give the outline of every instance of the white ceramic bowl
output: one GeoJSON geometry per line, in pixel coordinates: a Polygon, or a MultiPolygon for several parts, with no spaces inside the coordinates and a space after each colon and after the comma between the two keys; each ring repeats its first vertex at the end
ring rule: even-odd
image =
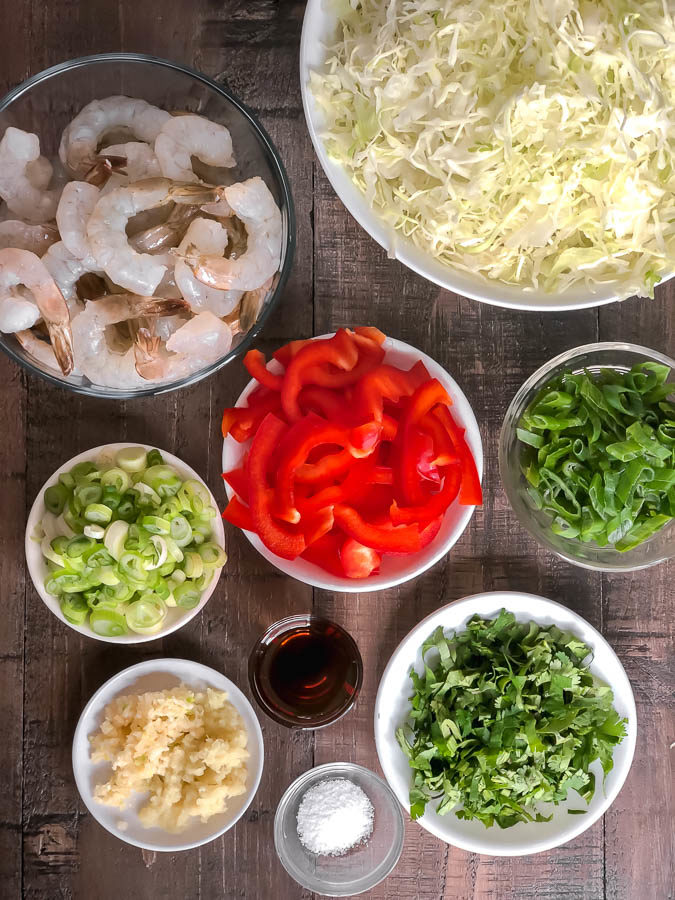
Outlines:
{"type": "Polygon", "coordinates": [[[541,810],[554,815],[550,822],[520,823],[504,830],[495,825],[488,829],[479,820],[462,821],[451,812],[443,816],[436,815],[434,802],[429,803],[425,815],[418,820],[423,827],[441,840],[467,851],[495,856],[517,856],[546,851],[569,841],[583,832],[605,813],[618,794],[629,772],[635,749],[637,727],[636,710],[631,686],[621,662],[603,636],[583,618],[559,603],[538,596],[516,592],[490,592],[464,598],[439,609],[420,622],[401,642],[388,663],[379,685],[375,708],[375,737],[378,756],[386,778],[402,805],[409,811],[409,793],[412,771],[395,738],[395,732],[407,719],[412,688],[409,676],[410,667],[422,672],[420,648],[424,640],[440,625],[447,631],[461,630],[473,615],[493,619],[503,607],[514,613],[518,621],[534,621],[543,626],[555,625],[580,637],[594,651],[590,671],[613,689],[614,706],[620,716],[628,718],[627,735],[614,751],[614,766],[604,785],[601,765],[597,760],[590,766],[596,777],[596,791],[589,806],[574,792],[564,805],[540,804],[541,810]],[[587,808],[585,815],[568,815],[567,808],[587,808]]]}
{"type": "MultiPolygon", "coordinates": [[[[307,584],[328,590],[351,592],[382,590],[415,578],[425,571],[447,554],[466,528],[474,511],[474,506],[461,506],[456,499],[446,512],[439,534],[423,551],[411,557],[384,556],[379,574],[362,579],[339,578],[302,559],[288,561],[270,552],[255,534],[244,532],[251,543],[268,561],[285,573],[307,584]]],[[[452,412],[458,423],[466,429],[465,437],[474,457],[480,478],[483,471],[483,451],[478,425],[467,399],[453,378],[436,362],[420,351],[403,342],[388,337],[384,344],[386,363],[409,368],[417,361],[422,361],[432,377],[437,378],[448,391],[453,400],[452,412]]],[[[223,472],[239,467],[251,442],[240,444],[229,436],[223,442],[223,472]]],[[[237,401],[235,406],[246,406],[248,396],[258,383],[251,380],[237,401]]],[[[269,368],[277,373],[283,369],[274,359],[269,368]]],[[[234,495],[232,489],[225,483],[228,498],[234,495]]]]}
{"type": "Polygon", "coordinates": [[[624,298],[617,284],[598,287],[593,294],[581,285],[560,293],[552,294],[505,284],[443,265],[398,232],[394,231],[370,205],[342,165],[329,157],[321,136],[325,129],[324,117],[309,88],[309,72],[321,70],[325,61],[325,45],[333,41],[336,29],[338,5],[330,0],[308,0],[303,23],[300,53],[300,79],[305,117],[314,148],[322,168],[339,198],[361,227],[386,250],[390,258],[394,258],[428,280],[448,290],[479,301],[502,307],[540,311],[557,311],[599,306],[624,298]]]}
{"type": "Polygon", "coordinates": [[[83,710],[74,734],[72,756],[75,781],[82,800],[93,817],[108,831],[122,841],[147,850],[171,852],[192,849],[213,840],[231,828],[249,807],[258,788],[263,769],[264,749],[262,732],[253,707],[238,687],[221,673],[193,661],[169,658],[148,660],[123,670],[104,683],[91,698],[83,710]],[[186,830],[174,835],[157,827],[147,828],[140,823],[137,813],[146,800],[147,794],[138,794],[136,803],[123,810],[98,803],[93,796],[95,785],[108,779],[112,770],[108,763],[92,763],[89,753],[89,736],[98,730],[104,709],[117,695],[163,690],[177,686],[181,681],[199,691],[208,687],[227,692],[229,700],[242,717],[248,736],[248,775],[245,793],[228,801],[225,812],[212,817],[204,824],[196,817],[186,830]]]}
{"type": "MultiPolygon", "coordinates": [[[[65,463],[47,480],[38,493],[29,514],[25,535],[25,551],[28,571],[36,591],[49,610],[63,623],[86,637],[111,643],[133,644],[159,639],[179,629],[199,613],[215,590],[222,568],[216,569],[209,585],[203,593],[199,602],[193,609],[169,608],[163,627],[156,633],[149,635],[131,633],[117,637],[106,637],[95,633],[86,623],[81,626],[68,622],[61,611],[58,599],[46,592],[44,585],[48,572],[46,561],[41,552],[40,543],[32,538],[45,513],[44,498],[45,489],[57,483],[60,473],[68,471],[79,462],[97,459],[101,454],[112,455],[125,447],[143,447],[150,451],[154,446],[140,443],[124,442],[99,446],[79,454],[65,463]]],[[[183,479],[193,479],[199,481],[209,492],[212,504],[217,511],[218,504],[203,480],[192,468],[172,454],[160,449],[165,462],[174,468],[183,479]]],[[[219,514],[213,518],[212,541],[225,548],[223,523],[219,514]]]]}

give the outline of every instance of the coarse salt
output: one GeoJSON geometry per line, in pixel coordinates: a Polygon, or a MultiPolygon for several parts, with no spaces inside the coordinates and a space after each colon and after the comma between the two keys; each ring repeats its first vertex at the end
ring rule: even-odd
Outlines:
{"type": "Polygon", "coordinates": [[[340,856],[356,845],[368,839],[373,829],[374,809],[368,797],[360,787],[347,779],[337,778],[321,781],[307,790],[300,803],[297,816],[297,830],[300,841],[309,852],[319,855],[340,856]]]}

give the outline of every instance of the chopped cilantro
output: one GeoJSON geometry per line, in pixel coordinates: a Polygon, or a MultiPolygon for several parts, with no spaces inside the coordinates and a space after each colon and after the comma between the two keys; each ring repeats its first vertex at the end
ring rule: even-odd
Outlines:
{"type": "Polygon", "coordinates": [[[564,801],[572,788],[589,804],[595,789],[595,778],[588,766],[599,758],[606,777],[613,765],[613,748],[626,736],[626,722],[614,711],[612,690],[594,678],[587,667],[591,649],[575,636],[556,627],[517,622],[514,615],[503,609],[496,619],[486,620],[473,616],[462,633],[446,636],[440,626],[423,644],[424,673],[409,672],[414,690],[407,724],[395,733],[414,773],[409,797],[412,819],[422,816],[430,799],[436,801],[436,812],[442,815],[454,810],[459,819],[478,819],[486,826],[508,827],[520,822],[550,820],[536,809],[538,803],[564,801]]]}

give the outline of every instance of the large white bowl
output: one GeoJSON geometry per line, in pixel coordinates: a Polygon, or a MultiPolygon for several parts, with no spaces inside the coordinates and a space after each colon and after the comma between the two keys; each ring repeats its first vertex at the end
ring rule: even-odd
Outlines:
{"type": "MultiPolygon", "coordinates": [[[[189,610],[170,606],[163,626],[159,631],[150,635],[131,633],[117,637],[107,637],[95,633],[88,624],[76,625],[68,621],[61,611],[58,599],[45,591],[44,585],[49,573],[46,561],[41,551],[40,542],[32,538],[46,511],[44,504],[44,493],[47,488],[57,483],[60,474],[68,471],[79,462],[98,459],[101,455],[112,455],[126,447],[143,447],[149,451],[154,446],[140,443],[123,442],[99,446],[83,452],[65,463],[47,480],[38,493],[30,511],[25,532],[25,551],[28,571],[36,591],[49,610],[62,622],[74,630],[87,637],[104,642],[134,644],[159,639],[179,629],[199,613],[213,593],[223,568],[215,569],[212,580],[203,593],[197,606],[189,610]]],[[[203,480],[193,469],[173,454],[160,449],[165,462],[176,469],[183,480],[192,479],[200,482],[208,491],[213,507],[218,511],[218,504],[203,480]]],[[[223,523],[219,514],[212,519],[213,525],[211,540],[224,549],[225,545],[223,523]]]]}
{"type": "Polygon", "coordinates": [[[375,708],[375,737],[378,756],[386,778],[404,808],[409,811],[409,791],[412,775],[407,759],[396,741],[395,730],[407,720],[412,690],[409,674],[411,667],[423,672],[420,648],[424,640],[440,625],[447,631],[461,630],[473,615],[493,619],[503,607],[513,613],[518,621],[534,621],[543,626],[555,625],[580,637],[592,650],[591,672],[613,689],[615,708],[621,717],[627,718],[627,735],[614,751],[614,766],[603,785],[602,767],[597,760],[590,766],[596,777],[596,790],[590,806],[573,791],[567,802],[558,805],[540,803],[541,811],[554,814],[550,822],[520,823],[504,830],[495,825],[489,829],[477,820],[462,821],[451,812],[442,817],[437,814],[432,800],[418,823],[438,838],[467,851],[495,856],[517,856],[546,851],[569,841],[583,832],[605,813],[618,794],[629,772],[635,749],[637,726],[636,710],[631,686],[621,662],[603,636],[583,618],[559,603],[538,596],[516,592],[491,592],[472,596],[449,604],[424,619],[403,639],[388,663],[379,685],[375,708]],[[567,808],[588,810],[584,815],[568,815],[567,808]]]}
{"type": "Polygon", "coordinates": [[[428,280],[450,291],[486,303],[503,307],[539,311],[557,311],[599,306],[625,298],[617,284],[598,287],[593,294],[581,285],[556,294],[509,285],[467,273],[440,263],[398,232],[394,231],[370,205],[342,165],[329,157],[321,136],[326,127],[324,116],[309,87],[310,72],[322,69],[326,58],[325,45],[335,38],[338,5],[330,0],[308,0],[304,17],[300,51],[300,80],[305,117],[313,145],[322,168],[339,198],[361,227],[385,249],[389,255],[428,280]]]}
{"type": "Polygon", "coordinates": [[[264,747],[261,728],[252,706],[240,689],[230,680],[215,670],[193,661],[169,658],[145,661],[123,670],[104,683],[89,700],[80,717],[73,739],[72,760],[75,781],[82,800],[93,817],[107,830],[122,841],[147,850],[171,852],[190,849],[211,841],[231,828],[249,807],[258,788],[263,769],[264,747]],[[95,764],[91,761],[89,736],[97,731],[102,720],[104,708],[118,695],[163,690],[178,686],[181,681],[199,691],[208,687],[227,692],[229,700],[241,716],[248,735],[249,758],[246,792],[228,800],[226,811],[212,817],[204,824],[196,817],[184,831],[174,835],[157,827],[147,828],[142,825],[137,814],[148,794],[141,794],[124,810],[102,804],[94,799],[94,787],[109,778],[112,771],[110,764],[105,762],[95,764]]]}
{"type": "MultiPolygon", "coordinates": [[[[271,563],[285,573],[307,584],[329,590],[348,592],[362,592],[386,589],[417,577],[446,555],[459,538],[469,523],[475,507],[460,505],[456,499],[446,512],[438,535],[423,551],[410,557],[384,556],[379,574],[363,579],[340,578],[303,559],[285,560],[268,550],[256,534],[243,532],[254,547],[271,563]]],[[[405,343],[388,337],[383,345],[386,352],[384,362],[409,368],[417,361],[422,361],[431,376],[438,379],[447,390],[453,400],[452,413],[458,423],[466,429],[465,436],[475,460],[480,478],[483,471],[483,453],[480,432],[473,412],[465,396],[453,378],[437,363],[425,354],[405,343]]],[[[228,435],[223,444],[223,471],[227,472],[240,466],[251,442],[240,444],[228,435]]],[[[257,381],[251,380],[237,401],[236,406],[246,406],[248,396],[257,385],[257,381]]],[[[282,371],[281,367],[274,359],[268,367],[275,372],[282,371]]],[[[225,482],[228,499],[235,493],[225,482]]],[[[323,335],[316,339],[331,337],[323,335]]]]}

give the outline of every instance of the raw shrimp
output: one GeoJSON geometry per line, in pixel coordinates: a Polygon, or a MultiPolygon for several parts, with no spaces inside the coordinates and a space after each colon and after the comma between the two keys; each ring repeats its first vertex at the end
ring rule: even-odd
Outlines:
{"type": "Polygon", "coordinates": [[[171,315],[188,310],[187,304],[181,300],[172,300],[124,294],[108,296],[95,301],[87,302],[85,309],[73,322],[73,334],[78,368],[90,381],[100,385],[124,389],[137,388],[144,385],[145,381],[136,371],[134,346],[121,353],[110,350],[105,330],[110,326],[138,318],[171,315]]]}
{"type": "Polygon", "coordinates": [[[168,200],[171,186],[169,179],[155,178],[120,187],[101,197],[87,223],[86,234],[94,257],[98,264],[113,282],[128,290],[141,294],[152,295],[168,269],[150,254],[137,252],[130,244],[126,232],[128,220],[143,210],[155,208],[168,200]]]}
{"type": "Polygon", "coordinates": [[[71,319],[79,311],[76,286],[79,279],[84,275],[89,273],[100,274],[101,270],[97,268],[93,258],[83,260],[76,257],[69,251],[64,242],[60,241],[49,247],[42,260],[67,302],[71,313],[71,319]]]}
{"type": "Polygon", "coordinates": [[[155,141],[155,152],[163,175],[177,181],[194,182],[199,180],[192,168],[192,156],[209,165],[230,168],[236,165],[233,154],[232,141],[229,130],[224,126],[197,115],[182,115],[169,118],[163,125],[155,141]]]}
{"type": "Polygon", "coordinates": [[[244,253],[236,259],[219,256],[199,255],[187,257],[198,280],[211,287],[223,290],[237,289],[247,291],[255,290],[277,271],[280,262],[282,229],[281,215],[272,195],[263,180],[256,176],[244,182],[231,185],[223,188],[223,194],[237,216],[245,224],[247,235],[247,247],[244,253]]]}
{"type": "Polygon", "coordinates": [[[172,380],[186,377],[219,360],[230,350],[232,343],[232,334],[230,328],[220,319],[208,310],[198,314],[173,333],[163,349],[160,339],[144,329],[140,330],[135,346],[136,370],[146,380],[172,380]]]}
{"type": "Polygon", "coordinates": [[[153,142],[156,138],[165,122],[171,118],[170,114],[142,100],[121,96],[113,96],[100,100],[95,100],[86,105],[63,132],[59,150],[59,155],[63,163],[73,172],[82,175],[92,166],[98,148],[106,133],[119,128],[127,128],[138,141],[153,142]]]}
{"type": "Polygon", "coordinates": [[[41,162],[39,138],[35,135],[10,126],[6,130],[0,144],[0,195],[14,214],[32,223],[42,223],[53,219],[58,202],[58,191],[46,190],[52,173],[52,168],[48,161],[41,162]]]}
{"type": "Polygon", "coordinates": [[[52,348],[48,342],[40,339],[32,330],[23,330],[18,332],[14,335],[22,348],[39,363],[44,368],[59,373],[59,366],[52,348]]]}
{"type": "Polygon", "coordinates": [[[40,318],[40,312],[35,302],[29,297],[23,296],[15,289],[0,299],[0,333],[15,333],[32,327],[40,318]]]}
{"type": "Polygon", "coordinates": [[[59,239],[58,230],[52,225],[28,224],[20,220],[8,219],[0,223],[0,249],[8,247],[28,250],[40,256],[54,243],[59,239]]]}
{"type": "Polygon", "coordinates": [[[62,242],[74,257],[83,261],[84,265],[95,266],[86,234],[86,224],[99,198],[99,189],[93,185],[82,181],[72,181],[64,186],[56,213],[56,219],[62,242]]]}
{"type": "MultiPolygon", "coordinates": [[[[183,296],[195,312],[209,310],[220,317],[228,314],[236,307],[244,292],[235,290],[223,291],[208,287],[196,279],[189,265],[179,255],[174,268],[175,281],[183,296]]],[[[203,254],[222,256],[228,244],[228,232],[218,221],[197,217],[189,226],[178,249],[179,254],[191,254],[193,248],[203,254]]]]}
{"type": "Polygon", "coordinates": [[[147,143],[139,142],[126,142],[128,143],[113,145],[106,148],[99,153],[101,158],[111,158],[125,162],[116,163],[115,171],[125,173],[130,183],[146,178],[158,176],[162,174],[157,158],[153,150],[147,143]]]}
{"type": "Polygon", "coordinates": [[[8,297],[16,286],[22,285],[31,292],[40,313],[47,327],[56,358],[63,373],[68,376],[73,368],[73,345],[69,310],[64,298],[48,269],[39,257],[29,251],[11,248],[0,250],[0,298],[8,297]]]}
{"type": "Polygon", "coordinates": [[[129,239],[131,246],[140,252],[150,252],[168,247],[176,246],[182,238],[190,222],[198,213],[198,208],[193,206],[176,205],[164,222],[139,232],[129,239]]]}

